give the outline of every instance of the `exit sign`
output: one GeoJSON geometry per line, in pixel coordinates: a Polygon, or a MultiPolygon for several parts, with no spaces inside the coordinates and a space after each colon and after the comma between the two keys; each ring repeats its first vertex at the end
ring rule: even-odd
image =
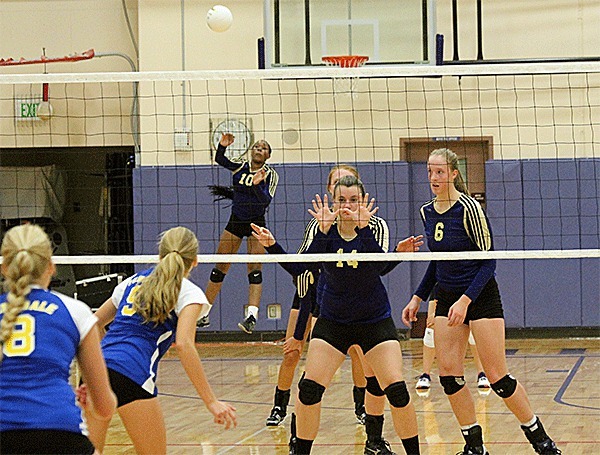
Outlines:
{"type": "Polygon", "coordinates": [[[29,97],[20,97],[15,100],[15,117],[17,121],[31,121],[40,120],[38,116],[38,106],[42,100],[41,96],[31,96],[29,97]]]}

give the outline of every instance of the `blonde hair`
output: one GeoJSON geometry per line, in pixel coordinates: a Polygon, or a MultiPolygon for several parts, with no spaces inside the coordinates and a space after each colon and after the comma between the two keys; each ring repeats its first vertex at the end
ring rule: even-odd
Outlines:
{"type": "Polygon", "coordinates": [[[329,173],[327,181],[327,190],[332,184],[332,179],[336,172],[340,170],[344,170],[348,171],[358,179],[360,179],[360,176],[358,171],[354,166],[347,164],[339,164],[333,167],[332,167],[329,173]]]}
{"type": "Polygon", "coordinates": [[[181,288],[183,279],[192,266],[197,257],[198,251],[198,240],[192,231],[184,227],[179,226],[168,230],[161,234],[159,245],[159,255],[160,261],[151,274],[141,282],[139,291],[134,295],[134,307],[136,312],[141,315],[146,322],[162,323],[168,318],[170,313],[176,306],[181,288]]]}
{"type": "MultiPolygon", "coordinates": [[[[30,224],[13,227],[5,234],[0,251],[3,259],[4,291],[8,293],[6,308],[0,324],[0,345],[4,344],[10,337],[17,319],[19,315],[28,302],[26,296],[31,292],[31,285],[39,281],[50,265],[53,250],[49,238],[40,226],[30,224]]],[[[0,361],[2,358],[2,351],[0,347],[0,361]]]]}
{"type": "Polygon", "coordinates": [[[468,191],[467,186],[458,166],[458,162],[459,160],[457,154],[451,150],[447,148],[440,148],[432,151],[429,156],[440,156],[444,158],[449,167],[452,171],[457,170],[457,175],[454,181],[454,185],[456,189],[460,192],[469,195],[468,191]]]}

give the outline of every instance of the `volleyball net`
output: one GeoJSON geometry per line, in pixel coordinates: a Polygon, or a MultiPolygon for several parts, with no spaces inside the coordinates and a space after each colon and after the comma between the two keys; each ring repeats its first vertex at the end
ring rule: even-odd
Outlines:
{"type": "MultiPolygon", "coordinates": [[[[63,240],[55,249],[57,263],[75,267],[75,279],[94,275],[94,264],[102,264],[102,273],[129,270],[124,264],[154,263],[158,233],[179,224],[194,230],[201,244],[202,283],[214,262],[273,262],[292,258],[243,254],[224,257],[213,254],[230,213],[228,200],[215,202],[208,186],[231,184],[231,173],[214,163],[215,147],[224,131],[233,132],[236,141],[227,149],[230,158],[244,158],[253,142],[264,138],[273,148],[268,163],[278,172],[279,182],[266,216],[267,226],[290,252],[301,244],[314,194],[324,194],[330,168],[339,163],[354,165],[389,226],[391,248],[400,239],[423,232],[418,208],[432,197],[427,179],[426,157],[433,149],[448,148],[456,152],[471,195],[485,208],[493,230],[495,251],[481,254],[505,260],[512,276],[514,260],[566,277],[577,276],[580,300],[597,293],[598,262],[600,242],[600,69],[596,63],[562,64],[370,67],[356,68],[315,67],[252,71],[68,74],[0,74],[0,206],[3,231],[25,219],[43,223],[63,240]],[[349,90],[339,91],[339,79],[352,78],[349,90]]],[[[387,257],[409,261],[410,276],[401,282],[412,290],[425,261],[440,256],[424,253],[387,257]]],[[[278,268],[271,264],[272,272],[272,281],[279,284],[278,268]]],[[[543,274],[528,281],[543,288],[543,274]]],[[[290,300],[280,296],[276,283],[272,300],[290,300]]],[[[446,259],[461,258],[459,253],[443,255],[446,259]]],[[[521,265],[523,283],[529,266],[521,265]]],[[[306,257],[309,262],[332,258],[306,257]]],[[[367,255],[356,260],[381,260],[367,255]]]]}

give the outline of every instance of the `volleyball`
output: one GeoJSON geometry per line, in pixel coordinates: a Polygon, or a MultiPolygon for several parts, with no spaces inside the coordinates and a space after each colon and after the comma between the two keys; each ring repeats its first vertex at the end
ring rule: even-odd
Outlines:
{"type": "Polygon", "coordinates": [[[208,27],[212,30],[216,32],[223,32],[229,29],[233,21],[233,16],[230,10],[226,6],[220,5],[215,5],[208,11],[206,20],[208,27]]]}

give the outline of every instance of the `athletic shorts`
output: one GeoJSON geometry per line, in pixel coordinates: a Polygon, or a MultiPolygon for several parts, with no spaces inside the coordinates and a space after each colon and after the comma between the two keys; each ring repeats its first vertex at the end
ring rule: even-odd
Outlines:
{"type": "Polygon", "coordinates": [[[250,225],[252,223],[262,227],[266,227],[266,224],[264,216],[260,217],[250,220],[242,220],[237,217],[233,214],[231,214],[230,218],[227,225],[226,224],[225,230],[229,232],[239,238],[251,237],[253,231],[250,225]]]}
{"type": "Polygon", "coordinates": [[[396,328],[392,318],[390,317],[376,323],[360,324],[342,324],[322,318],[318,319],[312,331],[311,339],[321,339],[329,344],[342,353],[346,354],[352,345],[359,345],[365,354],[380,343],[391,340],[399,341],[396,328]]]}
{"type": "MultiPolygon", "coordinates": [[[[311,305],[311,309],[310,311],[313,317],[318,317],[320,313],[320,308],[317,302],[316,293],[317,295],[317,290],[315,286],[311,286],[309,290],[311,305]]],[[[292,309],[299,310],[300,308],[300,299],[298,295],[297,290],[294,295],[292,305],[292,309]]]]}
{"type": "Polygon", "coordinates": [[[8,431],[0,432],[0,454],[66,454],[89,455],[95,453],[95,448],[89,439],[85,436],[79,433],[61,430],[10,430],[8,431]]]}
{"type": "MultiPolygon", "coordinates": [[[[478,297],[469,305],[465,319],[464,324],[468,324],[470,321],[482,319],[504,318],[503,310],[499,290],[495,278],[491,278],[485,286],[478,297]]],[[[437,303],[435,316],[442,316],[447,317],[450,307],[461,297],[462,293],[452,292],[438,286],[437,295],[437,303]]]]}
{"type": "Polygon", "coordinates": [[[108,374],[111,386],[111,387],[117,398],[117,407],[123,406],[134,401],[154,398],[154,395],[144,389],[139,385],[129,378],[109,368],[108,369],[108,374]]]}

